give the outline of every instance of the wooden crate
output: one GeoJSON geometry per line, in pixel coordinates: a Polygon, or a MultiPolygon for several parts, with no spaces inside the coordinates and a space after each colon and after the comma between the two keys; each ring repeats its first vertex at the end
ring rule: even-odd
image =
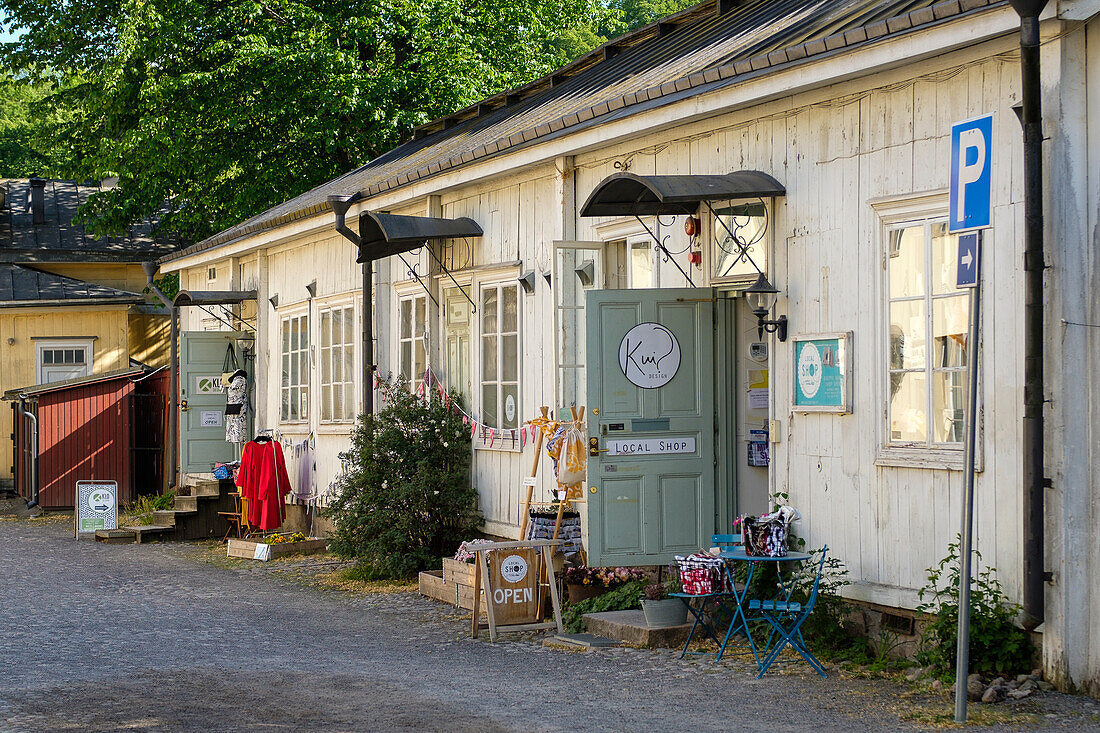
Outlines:
{"type": "MultiPolygon", "coordinates": [[[[444,578],[444,571],[426,571],[419,574],[419,591],[422,595],[453,605],[466,610],[473,610],[473,587],[455,583],[448,583],[444,578]]],[[[481,613],[487,613],[484,595],[481,599],[481,613]]]]}
{"type": "Polygon", "coordinates": [[[475,565],[450,558],[443,558],[443,580],[448,584],[456,584],[469,586],[471,589],[474,584],[475,565]]]}
{"type": "Polygon", "coordinates": [[[327,549],[328,541],[324,539],[310,539],[306,541],[269,544],[250,540],[231,538],[228,543],[227,556],[265,561],[278,557],[293,554],[314,554],[323,552],[327,549]]]}

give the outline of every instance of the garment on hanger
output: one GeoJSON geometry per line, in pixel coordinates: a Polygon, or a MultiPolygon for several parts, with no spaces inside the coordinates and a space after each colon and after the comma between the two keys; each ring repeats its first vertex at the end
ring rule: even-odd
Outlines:
{"type": "Polygon", "coordinates": [[[275,529],[282,525],[285,515],[284,498],[291,491],[281,444],[268,438],[258,438],[245,445],[237,481],[243,497],[247,500],[248,524],[266,531],[275,529]]]}
{"type": "Polygon", "coordinates": [[[226,441],[237,444],[246,442],[246,427],[247,373],[242,369],[236,369],[229,377],[226,390],[227,400],[225,411],[226,441]]]}
{"type": "Polygon", "coordinates": [[[310,438],[307,438],[295,446],[295,450],[298,460],[297,482],[295,494],[296,498],[304,502],[308,500],[313,493],[314,457],[310,438]]]}

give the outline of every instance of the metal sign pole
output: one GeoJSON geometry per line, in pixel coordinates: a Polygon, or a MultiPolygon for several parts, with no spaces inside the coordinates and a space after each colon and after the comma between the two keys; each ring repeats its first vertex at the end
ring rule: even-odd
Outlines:
{"type": "Polygon", "coordinates": [[[966,722],[968,695],[967,683],[969,663],[969,648],[972,541],[978,394],[978,353],[979,327],[981,316],[981,248],[982,232],[960,236],[960,258],[966,257],[972,250],[962,242],[963,237],[973,237],[972,253],[974,268],[969,307],[970,315],[967,345],[968,386],[967,397],[966,430],[964,449],[964,464],[966,473],[961,530],[960,567],[955,706],[955,721],[961,723],[966,722]]]}

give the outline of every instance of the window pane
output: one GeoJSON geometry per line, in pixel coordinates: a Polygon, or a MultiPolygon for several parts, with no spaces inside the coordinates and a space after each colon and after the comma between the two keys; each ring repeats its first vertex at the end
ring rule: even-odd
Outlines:
{"type": "Polygon", "coordinates": [[[332,318],[334,314],[328,311],[321,313],[321,343],[322,349],[332,343],[332,318]]]}
{"type": "Polygon", "coordinates": [[[925,335],[926,331],[925,306],[924,301],[902,301],[890,303],[890,339],[889,368],[894,369],[925,369],[925,335]]]}
{"type": "Polygon", "coordinates": [[[969,310],[966,296],[955,296],[957,297],[938,298],[933,301],[933,337],[934,349],[932,366],[936,368],[947,367],[965,367],[968,332],[969,310]]]}
{"type": "Polygon", "coordinates": [[[518,427],[519,419],[519,404],[518,387],[515,385],[504,385],[501,390],[503,397],[503,411],[501,426],[505,428],[514,428],[518,427]]]}
{"type": "Polygon", "coordinates": [[[54,352],[51,350],[44,350],[42,353],[42,364],[54,364],[54,352]]]}
{"type": "Polygon", "coordinates": [[[343,323],[343,312],[340,308],[331,312],[332,324],[331,330],[332,334],[329,343],[337,343],[342,341],[343,323]]]}
{"type": "Polygon", "coordinates": [[[322,385],[321,390],[321,401],[322,419],[327,420],[332,419],[332,387],[328,385],[322,385]]]}
{"type": "Polygon", "coordinates": [[[924,295],[925,282],[924,275],[925,264],[924,249],[924,225],[890,231],[889,265],[890,297],[893,298],[924,295]]]}
{"type": "Polygon", "coordinates": [[[415,357],[414,370],[414,374],[416,378],[421,379],[426,371],[426,356],[423,340],[416,340],[414,348],[415,357]]]}
{"type": "Polygon", "coordinates": [[[327,384],[333,382],[333,376],[330,363],[332,350],[326,349],[322,350],[321,365],[321,380],[322,384],[327,384]]]}
{"type": "Polygon", "coordinates": [[[927,394],[927,381],[924,373],[891,373],[890,428],[890,440],[896,442],[906,441],[923,442],[927,440],[926,416],[927,394]]]}
{"type": "Polygon", "coordinates": [[[343,407],[343,384],[338,384],[333,386],[332,390],[333,410],[333,415],[336,417],[342,417],[343,407]]]}
{"type": "Polygon", "coordinates": [[[482,393],[482,423],[491,427],[497,427],[500,423],[497,411],[497,387],[492,384],[483,384],[482,393]]]}
{"type": "Polygon", "coordinates": [[[756,274],[758,269],[767,271],[765,231],[767,223],[766,211],[763,204],[756,202],[721,208],[717,210],[718,218],[714,225],[715,242],[713,251],[716,277],[756,274]]]}
{"type": "Polygon", "coordinates": [[[411,300],[403,300],[401,303],[401,338],[406,339],[411,337],[413,332],[412,323],[412,304],[411,300]]]}
{"type": "Polygon", "coordinates": [[[966,403],[966,370],[956,370],[948,372],[938,372],[933,375],[933,441],[939,443],[961,443],[963,439],[963,425],[966,403]]]}
{"type": "Polygon", "coordinates": [[[502,374],[501,381],[518,381],[518,335],[501,336],[502,342],[501,369],[502,374]]]}
{"type": "Polygon", "coordinates": [[[289,320],[284,320],[282,324],[282,352],[285,353],[289,351],[290,347],[289,330],[290,332],[290,324],[289,320]]]}
{"type": "Polygon", "coordinates": [[[418,298],[416,301],[416,315],[415,330],[414,332],[417,337],[423,337],[425,333],[426,321],[426,298],[418,298]]]}
{"type": "Polygon", "coordinates": [[[349,344],[354,343],[354,329],[355,325],[354,320],[354,313],[352,308],[346,308],[344,316],[344,343],[349,344]]]}
{"type": "Polygon", "coordinates": [[[354,351],[353,347],[349,346],[344,348],[343,357],[344,361],[343,380],[350,383],[354,381],[354,351]]]}
{"type": "Polygon", "coordinates": [[[306,419],[308,415],[308,386],[302,386],[300,394],[301,398],[300,419],[306,419]]]}
{"type": "Polygon", "coordinates": [[[498,377],[497,366],[497,336],[485,336],[483,340],[482,369],[482,377],[485,382],[496,381],[498,377]]]}
{"type": "Polygon", "coordinates": [[[946,222],[931,224],[932,234],[931,244],[932,252],[932,263],[931,282],[934,294],[949,293],[956,292],[958,249],[957,235],[948,234],[946,222]]]}
{"type": "Polygon", "coordinates": [[[86,353],[84,349],[78,349],[74,351],[74,363],[80,365],[85,364],[86,358],[85,360],[86,353]]]}
{"type": "Polygon", "coordinates": [[[632,288],[647,288],[652,287],[652,271],[653,265],[650,247],[647,243],[636,243],[631,246],[631,270],[632,288]]]}
{"type": "Polygon", "coordinates": [[[289,420],[289,401],[290,395],[289,390],[284,388],[282,392],[281,419],[285,420],[289,420]]]}
{"type": "Polygon", "coordinates": [[[401,361],[400,368],[402,376],[409,378],[413,377],[412,354],[412,346],[411,342],[404,342],[401,346],[401,361]]]}
{"type": "Polygon", "coordinates": [[[282,386],[285,387],[289,386],[290,382],[290,356],[286,354],[282,358],[282,386]]]}
{"type": "Polygon", "coordinates": [[[498,299],[498,292],[496,288],[488,289],[483,292],[483,304],[482,308],[483,326],[483,333],[496,333],[498,330],[498,315],[497,311],[498,299]]]}
{"type": "Polygon", "coordinates": [[[517,287],[507,287],[502,289],[502,331],[507,332],[514,332],[518,330],[518,314],[517,291],[517,287]]]}
{"type": "Polygon", "coordinates": [[[288,417],[289,420],[298,420],[299,393],[297,387],[292,387],[288,390],[290,397],[290,409],[288,417]]]}

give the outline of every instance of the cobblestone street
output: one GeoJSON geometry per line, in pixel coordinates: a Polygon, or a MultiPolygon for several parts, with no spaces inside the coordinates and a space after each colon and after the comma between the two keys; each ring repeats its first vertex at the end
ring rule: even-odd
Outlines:
{"type": "MultiPolygon", "coordinates": [[[[311,587],[271,572],[198,561],[194,544],[107,545],[73,541],[64,522],[0,520],[0,591],[6,624],[0,646],[0,728],[7,730],[232,730],[236,729],[387,730],[822,730],[911,729],[921,724],[905,714],[927,701],[897,681],[856,679],[835,672],[824,681],[800,668],[758,681],[743,662],[679,661],[673,652],[625,649],[575,653],[544,647],[533,635],[493,644],[468,638],[468,627],[450,607],[409,594],[357,596],[311,587]]],[[[1049,694],[1019,704],[1042,728],[1095,729],[1100,709],[1092,699],[1049,694]]]]}

